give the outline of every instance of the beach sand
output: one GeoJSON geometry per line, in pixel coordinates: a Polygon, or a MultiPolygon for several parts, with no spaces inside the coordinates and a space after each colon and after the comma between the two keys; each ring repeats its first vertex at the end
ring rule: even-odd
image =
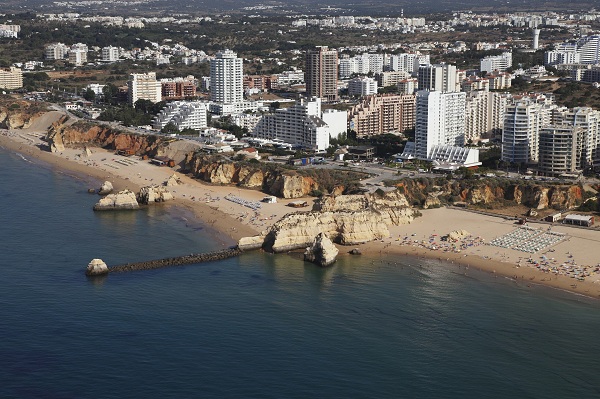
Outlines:
{"type": "MultiPolygon", "coordinates": [[[[390,237],[377,241],[349,247],[338,246],[341,256],[353,256],[346,253],[354,247],[359,247],[365,256],[386,257],[409,255],[444,260],[457,265],[466,275],[471,267],[511,278],[517,283],[528,285],[542,284],[596,298],[600,298],[600,274],[592,273],[583,282],[568,276],[546,272],[535,267],[534,262],[546,262],[551,265],[586,265],[593,269],[600,261],[600,231],[556,225],[551,227],[552,231],[566,234],[566,239],[551,247],[534,254],[488,245],[472,245],[457,253],[444,250],[441,238],[454,230],[463,229],[486,243],[517,228],[514,220],[480,214],[458,209],[440,208],[421,211],[423,216],[416,218],[412,224],[390,227],[390,237]]],[[[87,157],[82,149],[70,148],[59,154],[48,152],[42,139],[46,131],[38,127],[26,130],[0,131],[0,145],[28,157],[34,157],[62,171],[68,171],[77,176],[89,176],[96,180],[98,185],[105,180],[111,181],[116,190],[127,189],[134,191],[145,185],[161,184],[176,172],[171,168],[155,166],[136,157],[119,156],[100,148],[90,147],[92,154],[87,157]]],[[[169,188],[177,199],[169,204],[159,204],[154,206],[182,206],[191,210],[198,218],[223,235],[220,241],[225,245],[235,244],[240,237],[254,235],[266,230],[270,225],[288,213],[298,211],[285,205],[294,200],[278,199],[278,203],[270,204],[263,203],[258,211],[226,199],[228,195],[250,201],[259,201],[266,195],[262,192],[229,186],[211,185],[177,173],[182,183],[169,188]]],[[[549,225],[529,222],[530,227],[547,230],[549,225]]],[[[312,203],[309,199],[309,207],[302,210],[310,210],[312,203]]]]}

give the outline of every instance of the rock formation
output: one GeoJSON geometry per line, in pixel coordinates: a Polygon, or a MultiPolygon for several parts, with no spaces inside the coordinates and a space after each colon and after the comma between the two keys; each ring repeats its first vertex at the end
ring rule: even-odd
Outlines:
{"type": "Polygon", "coordinates": [[[136,199],[136,195],[131,191],[127,190],[123,190],[115,194],[110,194],[102,198],[95,204],[93,209],[96,211],[113,210],[120,210],[139,209],[139,205],[136,199]]]}
{"type": "Polygon", "coordinates": [[[447,235],[447,240],[450,241],[455,242],[460,241],[465,238],[471,235],[470,234],[469,232],[465,230],[454,230],[447,235]]]}
{"type": "Polygon", "coordinates": [[[339,252],[331,240],[323,233],[319,233],[315,238],[311,246],[307,247],[304,253],[304,260],[307,261],[312,262],[322,267],[326,267],[334,263],[339,252]]]}
{"type": "Polygon", "coordinates": [[[238,248],[241,250],[245,251],[250,250],[259,249],[262,247],[265,237],[260,235],[256,236],[248,237],[242,237],[238,242],[238,248]]]}
{"type": "Polygon", "coordinates": [[[142,204],[150,204],[158,202],[163,202],[173,200],[174,198],[172,194],[166,187],[162,186],[154,185],[142,187],[139,192],[137,196],[137,201],[142,204]]]}
{"type": "MultiPolygon", "coordinates": [[[[331,240],[343,245],[354,245],[390,236],[388,226],[409,223],[414,219],[414,212],[402,194],[395,191],[381,196],[375,194],[355,195],[320,198],[315,204],[312,212],[299,212],[288,214],[271,226],[263,240],[263,248],[275,252],[283,252],[306,247],[312,244],[315,237],[321,233],[326,234],[331,240]]],[[[261,240],[260,235],[247,240],[255,244],[261,240]]]]}
{"type": "Polygon", "coordinates": [[[105,262],[100,259],[93,259],[88,265],[86,269],[86,275],[91,276],[96,276],[106,274],[109,272],[108,268],[105,262]]]}
{"type": "Polygon", "coordinates": [[[179,185],[181,182],[180,178],[175,174],[173,174],[162,184],[165,186],[170,187],[179,185]]]}
{"type": "Polygon", "coordinates": [[[114,189],[112,183],[109,181],[105,181],[102,185],[98,190],[98,194],[101,195],[105,195],[110,194],[113,190],[114,189]]]}

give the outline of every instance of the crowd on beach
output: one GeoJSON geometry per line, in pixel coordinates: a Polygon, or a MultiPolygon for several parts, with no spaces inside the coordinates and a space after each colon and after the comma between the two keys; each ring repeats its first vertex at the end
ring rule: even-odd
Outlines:
{"type": "Polygon", "coordinates": [[[419,247],[425,249],[446,252],[459,253],[469,248],[476,247],[485,243],[484,239],[478,236],[476,237],[470,235],[459,241],[452,241],[445,237],[441,237],[436,234],[431,234],[427,240],[420,240],[412,238],[416,235],[406,236],[399,240],[402,245],[419,247]]]}
{"type": "MultiPolygon", "coordinates": [[[[600,274],[600,262],[594,267],[577,264],[572,254],[567,252],[569,259],[565,262],[560,263],[553,257],[549,258],[545,255],[540,256],[538,260],[529,257],[526,262],[530,267],[534,267],[543,272],[558,275],[562,275],[576,279],[580,281],[584,281],[586,277],[589,277],[595,274],[600,274]]],[[[521,267],[521,258],[517,265],[521,267]]]]}

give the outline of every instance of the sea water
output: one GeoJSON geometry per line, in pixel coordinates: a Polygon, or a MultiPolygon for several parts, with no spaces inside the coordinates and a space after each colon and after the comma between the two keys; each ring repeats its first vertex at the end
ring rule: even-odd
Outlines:
{"type": "Polygon", "coordinates": [[[83,273],[89,260],[99,257],[111,265],[217,249],[230,244],[182,210],[158,206],[132,212],[96,213],[91,210],[98,197],[87,193],[87,187],[100,184],[69,175],[0,148],[0,398],[460,398],[600,398],[600,342],[600,307],[598,301],[542,287],[531,287],[438,261],[409,258],[377,258],[342,256],[332,268],[321,269],[294,256],[254,252],[223,261],[156,270],[110,275],[102,279],[87,279],[83,273]]]}

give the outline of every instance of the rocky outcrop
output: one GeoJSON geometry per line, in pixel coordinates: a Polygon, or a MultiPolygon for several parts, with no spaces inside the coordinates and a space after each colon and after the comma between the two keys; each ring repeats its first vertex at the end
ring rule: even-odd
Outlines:
{"type": "Polygon", "coordinates": [[[114,194],[110,194],[102,198],[95,204],[93,209],[96,211],[115,210],[122,210],[139,209],[139,205],[137,201],[135,193],[128,190],[124,190],[114,194]]]}
{"type": "Polygon", "coordinates": [[[105,195],[110,194],[113,190],[114,189],[112,183],[109,181],[105,181],[102,185],[98,190],[98,194],[101,195],[105,195]]]}
{"type": "Polygon", "coordinates": [[[137,201],[141,204],[151,204],[159,202],[164,202],[169,201],[174,199],[172,193],[164,186],[152,185],[150,186],[142,187],[137,195],[137,201]]]}
{"type": "Polygon", "coordinates": [[[446,240],[453,242],[461,241],[465,238],[471,235],[470,234],[469,232],[465,230],[455,230],[451,232],[446,236],[446,240]]]}
{"type": "Polygon", "coordinates": [[[163,184],[164,186],[169,187],[177,186],[177,185],[181,184],[181,181],[179,177],[175,174],[172,174],[163,184]]]}
{"type": "Polygon", "coordinates": [[[402,194],[394,191],[381,196],[374,194],[356,195],[321,198],[317,200],[311,212],[300,212],[288,214],[271,226],[266,235],[263,244],[264,249],[275,252],[283,252],[306,247],[312,244],[315,237],[321,233],[325,234],[333,241],[342,245],[352,245],[371,241],[390,236],[388,226],[409,223],[414,219],[414,212],[402,194]]]}
{"type": "Polygon", "coordinates": [[[293,174],[284,173],[277,176],[274,181],[269,190],[270,193],[279,197],[290,199],[304,197],[313,191],[318,189],[318,184],[311,178],[293,174]]]}
{"type": "Polygon", "coordinates": [[[45,106],[41,104],[25,101],[10,97],[3,97],[0,101],[0,128],[13,129],[28,129],[36,119],[47,112],[45,106]]]}
{"type": "Polygon", "coordinates": [[[312,262],[322,267],[326,267],[334,263],[339,252],[338,250],[331,240],[323,233],[319,233],[315,238],[311,246],[307,247],[304,253],[304,260],[307,261],[312,262]]]}
{"type": "Polygon", "coordinates": [[[265,239],[265,236],[257,235],[258,236],[246,237],[242,237],[238,242],[238,248],[243,251],[259,249],[263,246],[263,243],[265,239]]]}
{"type": "Polygon", "coordinates": [[[109,271],[107,266],[105,262],[100,259],[93,259],[88,265],[86,269],[86,275],[91,276],[97,276],[107,274],[109,271]]]}

